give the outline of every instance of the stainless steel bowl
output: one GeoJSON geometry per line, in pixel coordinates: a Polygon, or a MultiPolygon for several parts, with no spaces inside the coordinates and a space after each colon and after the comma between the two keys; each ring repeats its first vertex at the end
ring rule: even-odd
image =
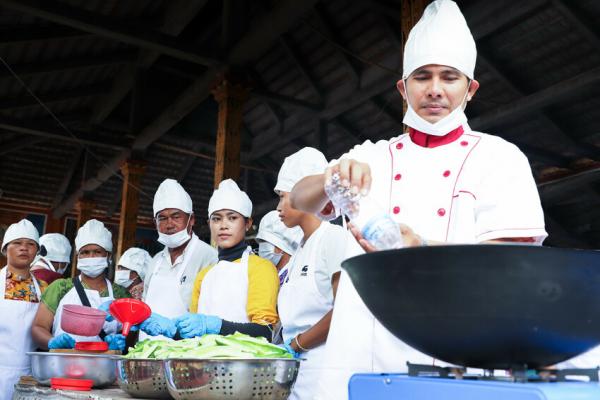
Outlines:
{"type": "Polygon", "coordinates": [[[167,386],[163,360],[151,359],[126,359],[125,358],[117,360],[117,381],[120,388],[129,394],[134,397],[146,398],[167,399],[171,398],[167,386]]]}
{"type": "Polygon", "coordinates": [[[82,379],[90,379],[94,381],[94,386],[97,387],[113,384],[116,378],[116,367],[117,357],[110,355],[80,354],[66,353],[33,352],[28,352],[31,358],[32,375],[40,383],[46,385],[50,385],[50,379],[56,377],[82,379]]]}
{"type": "Polygon", "coordinates": [[[169,359],[164,361],[168,392],[176,399],[203,400],[235,399],[240,400],[259,400],[286,399],[290,393],[293,384],[297,376],[300,361],[293,359],[237,359],[233,360],[217,359],[169,359]]]}

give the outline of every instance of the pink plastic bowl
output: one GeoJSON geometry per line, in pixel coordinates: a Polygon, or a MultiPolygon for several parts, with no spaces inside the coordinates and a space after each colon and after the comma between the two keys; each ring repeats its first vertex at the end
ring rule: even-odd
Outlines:
{"type": "Polygon", "coordinates": [[[98,335],[102,328],[107,314],[103,311],[91,307],[87,307],[79,305],[65,305],[63,308],[61,322],[61,327],[65,332],[81,336],[94,336],[98,335]]]}

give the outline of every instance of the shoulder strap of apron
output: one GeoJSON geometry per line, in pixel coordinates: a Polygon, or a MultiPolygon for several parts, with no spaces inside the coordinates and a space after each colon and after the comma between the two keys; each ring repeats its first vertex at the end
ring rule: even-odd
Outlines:
{"type": "MultiPolygon", "coordinates": [[[[80,277],[73,277],[72,280],[73,283],[78,295],[81,302],[83,306],[91,307],[91,304],[85,292],[85,290],[79,278],[80,277]]],[[[99,334],[99,337],[103,340],[106,336],[106,332],[102,329],[99,334]]]]}

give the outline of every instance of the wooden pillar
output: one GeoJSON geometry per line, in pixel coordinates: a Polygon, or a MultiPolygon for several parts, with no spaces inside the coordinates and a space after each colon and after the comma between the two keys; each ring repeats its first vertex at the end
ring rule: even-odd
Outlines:
{"type": "Polygon", "coordinates": [[[123,252],[129,248],[134,246],[135,242],[135,236],[137,225],[137,220],[139,201],[139,189],[142,177],[146,168],[146,162],[139,160],[128,160],[121,168],[123,176],[123,182],[121,206],[117,251],[115,260],[118,260],[123,252]]]}
{"type": "MultiPolygon", "coordinates": [[[[77,214],[77,230],[89,220],[92,219],[92,213],[96,205],[94,201],[88,198],[83,198],[78,200],[76,204],[77,214]]],[[[76,276],[78,272],[76,268],[77,254],[75,250],[72,261],[71,274],[72,278],[76,276]]]]}
{"type": "MultiPolygon", "coordinates": [[[[403,0],[401,3],[401,22],[402,44],[402,50],[403,52],[410,31],[422,16],[425,9],[430,2],[430,0],[403,0]]],[[[407,103],[403,101],[403,116],[407,110],[407,103]]]]}
{"type": "Polygon", "coordinates": [[[240,175],[240,160],[241,134],[243,111],[243,105],[248,97],[249,89],[244,79],[237,77],[230,73],[225,73],[220,76],[217,84],[212,91],[213,95],[219,106],[216,148],[216,155],[214,175],[214,186],[217,187],[222,180],[230,178],[236,180],[240,175]]]}

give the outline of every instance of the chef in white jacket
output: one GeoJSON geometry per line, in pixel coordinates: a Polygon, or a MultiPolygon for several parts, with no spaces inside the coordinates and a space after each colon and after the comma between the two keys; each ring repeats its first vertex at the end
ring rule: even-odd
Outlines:
{"type": "Polygon", "coordinates": [[[282,222],[289,228],[299,227],[303,234],[300,244],[288,263],[288,273],[281,286],[278,298],[278,310],[282,326],[283,341],[287,349],[303,358],[297,378],[289,398],[294,400],[313,399],[315,395],[316,384],[325,360],[325,344],[329,330],[341,267],[341,262],[349,257],[363,252],[347,229],[322,220],[315,215],[292,208],[289,202],[289,194],[296,183],[304,177],[320,173],[326,167],[327,162],[323,154],[314,148],[306,147],[286,158],[279,172],[277,183],[274,189],[280,199],[277,209],[282,222]]]}
{"type": "MultiPolygon", "coordinates": [[[[175,318],[188,312],[195,277],[200,269],[206,266],[215,264],[218,260],[216,249],[199,239],[192,229],[195,224],[192,199],[182,186],[176,181],[172,179],[165,179],[159,186],[155,194],[153,204],[153,211],[158,234],[158,241],[166,247],[154,256],[145,277],[143,299],[152,309],[153,315],[141,325],[140,339],[148,338],[147,334],[154,335],[163,330],[165,325],[171,325],[163,318],[175,318]]],[[[163,339],[162,335],[157,337],[163,339]]]]}
{"type": "Polygon", "coordinates": [[[31,373],[29,356],[25,353],[36,349],[30,331],[41,297],[40,284],[30,273],[29,268],[39,249],[39,233],[32,223],[24,219],[19,222],[9,226],[4,235],[1,248],[2,253],[7,259],[7,265],[0,270],[0,400],[7,400],[12,398],[14,387],[20,377],[31,373]]]}
{"type": "MultiPolygon", "coordinates": [[[[409,128],[408,133],[374,143],[367,141],[332,162],[324,174],[306,178],[293,189],[292,202],[293,207],[316,212],[328,201],[323,188],[334,173],[339,173],[343,184],[354,193],[370,196],[385,208],[400,225],[406,246],[441,243],[478,243],[490,241],[504,241],[540,244],[546,236],[540,200],[527,158],[517,147],[498,137],[471,130],[464,112],[467,102],[474,96],[480,84],[474,79],[476,56],[475,42],[463,16],[455,3],[449,0],[437,0],[429,5],[409,35],[404,52],[403,77],[396,85],[409,106],[403,121],[409,128]]],[[[406,362],[432,365],[435,360],[413,349],[392,335],[373,317],[360,298],[346,274],[342,273],[326,349],[325,370],[320,379],[317,399],[347,399],[349,377],[358,372],[406,372],[406,362]]],[[[357,235],[366,251],[378,250],[357,235]]]]}

